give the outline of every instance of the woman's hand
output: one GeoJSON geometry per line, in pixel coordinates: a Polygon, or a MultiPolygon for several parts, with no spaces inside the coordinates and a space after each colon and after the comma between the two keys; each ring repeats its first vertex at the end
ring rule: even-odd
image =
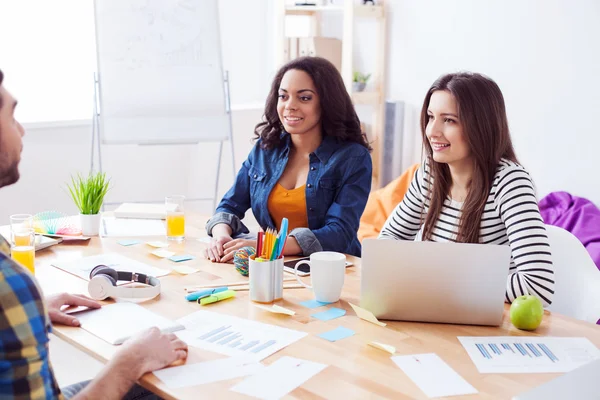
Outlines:
{"type": "Polygon", "coordinates": [[[223,248],[224,250],[224,256],[222,257],[220,262],[227,263],[232,263],[234,258],[235,252],[241,248],[248,246],[256,248],[257,244],[257,240],[239,239],[234,239],[224,244],[223,248]]]}
{"type": "Polygon", "coordinates": [[[224,245],[232,241],[233,241],[232,237],[228,235],[223,235],[212,239],[208,248],[204,252],[205,257],[213,262],[223,262],[221,258],[225,255],[224,249],[224,245]]]}

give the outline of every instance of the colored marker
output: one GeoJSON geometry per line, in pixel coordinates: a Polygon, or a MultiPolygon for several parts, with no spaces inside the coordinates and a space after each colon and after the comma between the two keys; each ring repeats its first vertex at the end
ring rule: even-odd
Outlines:
{"type": "Polygon", "coordinates": [[[206,289],[194,292],[187,295],[186,296],[186,300],[190,301],[194,301],[208,296],[228,290],[228,287],[219,287],[221,288],[207,289],[206,289]]]}

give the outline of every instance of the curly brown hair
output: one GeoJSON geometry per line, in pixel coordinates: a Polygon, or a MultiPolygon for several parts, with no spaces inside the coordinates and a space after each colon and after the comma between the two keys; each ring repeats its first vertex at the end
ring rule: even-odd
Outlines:
{"type": "Polygon", "coordinates": [[[351,99],[344,85],[342,77],[334,65],[326,59],[318,57],[300,57],[289,62],[279,69],[273,80],[270,92],[267,98],[262,122],[258,123],[255,128],[255,140],[262,139],[261,146],[266,149],[270,149],[278,147],[281,141],[280,135],[284,129],[277,112],[278,94],[281,81],[285,73],[290,70],[300,70],[306,72],[312,79],[317,91],[320,100],[321,110],[321,124],[323,135],[337,138],[339,142],[353,142],[358,143],[371,150],[365,134],[361,131],[360,122],[351,99]]]}

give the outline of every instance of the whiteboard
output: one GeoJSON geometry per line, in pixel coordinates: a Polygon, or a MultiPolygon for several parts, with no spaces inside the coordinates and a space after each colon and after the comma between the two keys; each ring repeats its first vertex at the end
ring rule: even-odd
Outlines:
{"type": "Polygon", "coordinates": [[[196,143],[202,141],[226,140],[230,133],[230,123],[224,90],[218,6],[218,0],[94,0],[98,72],[98,94],[100,135],[104,144],[147,144],[196,143]]]}

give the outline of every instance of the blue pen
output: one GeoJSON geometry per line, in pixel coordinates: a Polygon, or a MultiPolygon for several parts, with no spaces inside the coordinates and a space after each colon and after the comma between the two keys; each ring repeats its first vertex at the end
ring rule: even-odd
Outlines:
{"type": "Polygon", "coordinates": [[[219,287],[221,288],[207,289],[203,290],[194,292],[187,295],[186,296],[186,300],[191,301],[195,301],[200,298],[202,298],[218,293],[228,290],[228,287],[219,287]]]}

